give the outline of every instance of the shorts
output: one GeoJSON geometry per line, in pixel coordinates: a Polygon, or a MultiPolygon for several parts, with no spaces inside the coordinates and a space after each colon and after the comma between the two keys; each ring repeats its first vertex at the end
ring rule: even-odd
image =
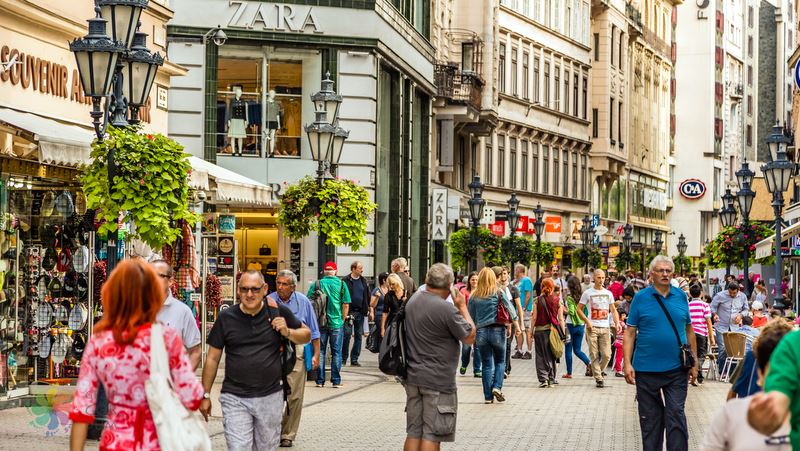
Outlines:
{"type": "Polygon", "coordinates": [[[531,325],[532,313],[531,311],[523,310],[523,319],[526,330],[526,331],[530,330],[531,325]]]}
{"type": "Polygon", "coordinates": [[[421,439],[434,442],[455,442],[455,437],[457,410],[458,405],[457,392],[447,393],[437,391],[406,383],[405,388],[407,396],[406,412],[407,420],[407,434],[408,438],[421,439]]]}

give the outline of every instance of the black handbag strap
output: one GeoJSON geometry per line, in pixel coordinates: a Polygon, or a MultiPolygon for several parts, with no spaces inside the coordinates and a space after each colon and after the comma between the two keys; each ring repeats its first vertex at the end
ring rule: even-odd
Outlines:
{"type": "Polygon", "coordinates": [[[679,334],[675,325],[665,306],[659,297],[655,292],[654,296],[664,313],[668,320],[675,334],[679,347],[683,347],[679,334]]]}

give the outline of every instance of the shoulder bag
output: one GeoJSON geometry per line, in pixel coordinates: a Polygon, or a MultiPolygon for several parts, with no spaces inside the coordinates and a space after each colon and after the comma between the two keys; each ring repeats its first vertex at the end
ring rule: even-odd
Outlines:
{"type": "Polygon", "coordinates": [[[504,304],[504,294],[498,291],[497,296],[498,301],[497,306],[497,324],[505,325],[511,323],[511,317],[508,310],[504,304]]]}
{"type": "Polygon", "coordinates": [[[162,325],[154,322],[151,327],[150,374],[145,384],[146,398],[152,415],[158,438],[159,447],[165,451],[211,451],[212,447],[209,436],[201,419],[197,413],[189,411],[181,402],[172,387],[174,383],[171,378],[167,352],[164,340],[162,325]]]}
{"type": "Polygon", "coordinates": [[[669,322],[675,334],[678,344],[680,368],[685,371],[691,370],[695,365],[695,357],[689,344],[682,344],[679,334],[675,325],[665,306],[659,297],[654,292],[654,296],[669,322]]]}
{"type": "MultiPolygon", "coordinates": [[[[283,337],[276,331],[274,332],[279,335],[280,343],[280,353],[281,371],[282,387],[284,395],[284,401],[287,401],[291,392],[291,388],[288,382],[288,376],[294,369],[296,362],[296,352],[294,344],[287,338],[283,337]]],[[[266,306],[268,316],[270,324],[274,318],[282,316],[276,301],[276,306],[272,307],[268,302],[266,306]]],[[[287,402],[287,415],[289,410],[287,402]]]]}
{"type": "Polygon", "coordinates": [[[547,305],[546,297],[542,295],[538,298],[542,303],[551,325],[550,329],[549,344],[551,351],[556,359],[560,359],[564,352],[564,342],[566,337],[560,326],[557,324],[552,322],[552,316],[547,305]]]}

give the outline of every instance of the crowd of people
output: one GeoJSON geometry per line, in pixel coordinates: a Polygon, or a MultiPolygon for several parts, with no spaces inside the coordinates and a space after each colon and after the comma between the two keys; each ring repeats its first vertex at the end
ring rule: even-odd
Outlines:
{"type": "Polygon", "coordinates": [[[458,277],[447,264],[432,264],[418,288],[403,257],[391,261],[391,272],[378,274],[373,287],[363,275],[363,263],[352,262],[349,274],[340,278],[336,262],[326,262],[322,277],[304,293],[298,290],[297,275],[286,269],[276,275],[276,292],[268,293],[262,274],[250,270],[241,275],[237,287],[239,303],[221,311],[208,336],[208,351],[200,380],[193,374],[200,362],[200,333],[188,307],[171,297],[172,270],[166,262],[125,261],[118,266],[102,289],[104,315],[86,349],[72,409],[72,450],[83,449],[88,426],[94,419],[98,390],[104,389],[110,405],[101,442],[103,449],[158,449],[159,425],[148,408],[147,390],[151,340],[154,322],[164,323],[163,340],[169,359],[172,389],[184,407],[210,417],[212,388],[224,351],[225,371],[219,402],[223,413],[225,438],[229,449],[270,449],[293,446],[299,429],[307,373],[313,373],[316,387],[343,387],[341,365],[361,366],[362,348],[377,352],[390,325],[402,320],[406,374],[398,379],[406,389],[407,430],[405,450],[437,449],[441,442],[455,441],[458,400],[456,379],[469,371],[480,380],[485,404],[505,403],[504,380],[511,375],[513,360],[533,359],[539,388],[547,389],[573,378],[575,356],[585,366],[585,377],[592,377],[598,390],[607,387],[607,371],[635,386],[644,450],[677,450],[688,449],[688,429],[684,409],[689,385],[702,386],[705,359],[716,354],[718,371],[727,366],[723,334],[738,331],[748,336],[745,359],[737,363],[729,401],[714,419],[703,440],[703,450],[791,449],[790,441],[800,448],[800,417],[797,379],[800,375],[800,337],[778,311],[769,311],[769,296],[763,281],[755,280],[749,300],[736,278],[704,284],[696,275],[678,276],[670,259],[659,255],[651,263],[648,273],[617,274],[611,281],[600,268],[582,277],[552,266],[533,279],[525,265],[489,267],[458,277]],[[567,371],[557,374],[562,357],[567,371]]]}

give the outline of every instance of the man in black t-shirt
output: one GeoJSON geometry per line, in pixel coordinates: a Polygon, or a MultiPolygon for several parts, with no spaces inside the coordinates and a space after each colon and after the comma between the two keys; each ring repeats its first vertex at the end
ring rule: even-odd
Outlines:
{"type": "Polygon", "coordinates": [[[310,342],[310,330],[296,318],[289,308],[270,299],[265,301],[266,285],[261,272],[248,271],[241,276],[238,287],[240,303],[220,312],[208,337],[208,353],[203,372],[202,381],[205,391],[200,410],[207,421],[211,408],[210,393],[217,371],[223,349],[226,353],[225,374],[219,402],[225,419],[224,430],[228,449],[276,449],[279,444],[284,399],[282,385],[281,348],[282,340],[286,339],[295,344],[304,344],[310,342]]]}

